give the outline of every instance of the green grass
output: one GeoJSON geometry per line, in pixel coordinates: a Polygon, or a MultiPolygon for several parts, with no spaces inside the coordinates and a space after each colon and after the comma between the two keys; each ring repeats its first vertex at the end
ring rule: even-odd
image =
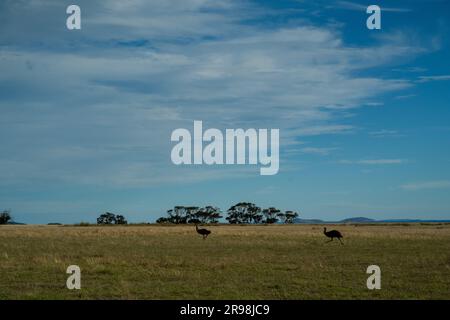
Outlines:
{"type": "Polygon", "coordinates": [[[341,246],[338,242],[327,243],[321,226],[306,225],[278,226],[211,226],[212,235],[204,242],[191,226],[122,226],[118,227],[48,226],[0,226],[0,299],[450,299],[450,225],[412,225],[336,226],[344,235],[345,246],[341,246]],[[66,267],[73,264],[80,265],[82,272],[82,289],[70,291],[66,287],[66,267]],[[382,289],[370,291],[366,286],[366,268],[371,264],[380,265],[382,273],[382,289]]]}

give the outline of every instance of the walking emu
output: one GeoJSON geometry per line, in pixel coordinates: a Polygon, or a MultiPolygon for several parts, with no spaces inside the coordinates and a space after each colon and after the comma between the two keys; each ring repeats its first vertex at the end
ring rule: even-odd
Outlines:
{"type": "Polygon", "coordinates": [[[333,241],[334,238],[337,238],[343,246],[343,241],[342,243],[341,238],[343,238],[342,234],[338,231],[336,230],[326,231],[326,227],[324,227],[324,234],[329,238],[331,238],[332,239],[326,242],[330,242],[333,241]]]}
{"type": "Polygon", "coordinates": [[[196,230],[198,234],[202,235],[204,240],[205,240],[210,233],[211,233],[211,231],[206,229],[199,229],[197,223],[196,225],[196,230]]]}

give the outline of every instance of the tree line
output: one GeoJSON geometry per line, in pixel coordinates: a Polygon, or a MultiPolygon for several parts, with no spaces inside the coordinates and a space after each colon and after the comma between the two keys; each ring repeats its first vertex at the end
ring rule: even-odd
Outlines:
{"type": "Polygon", "coordinates": [[[107,212],[105,213],[100,215],[97,219],[97,224],[100,225],[110,225],[115,224],[119,225],[128,224],[127,220],[126,219],[123,215],[117,215],[113,213],[107,212]]]}
{"type": "MultiPolygon", "coordinates": [[[[282,211],[274,207],[263,209],[252,203],[246,202],[240,202],[228,208],[226,219],[230,224],[271,224],[280,222],[283,223],[293,223],[294,219],[298,217],[298,213],[294,211],[282,211]]],[[[157,223],[183,224],[192,223],[218,223],[219,219],[223,218],[221,210],[217,207],[211,206],[202,207],[188,206],[175,206],[174,208],[167,211],[167,215],[156,220],[157,223]]]]}
{"type": "Polygon", "coordinates": [[[0,225],[3,224],[7,224],[12,218],[10,212],[10,210],[2,210],[4,211],[0,213],[0,225]]]}
{"type": "MultiPolygon", "coordinates": [[[[252,203],[246,202],[240,202],[228,208],[225,218],[229,224],[271,224],[280,222],[289,224],[294,222],[294,219],[298,217],[298,213],[294,211],[282,211],[274,207],[263,209],[252,203]]],[[[201,207],[191,206],[175,206],[174,208],[167,211],[167,215],[156,220],[157,223],[161,224],[165,223],[170,224],[211,224],[218,223],[223,217],[222,211],[218,207],[212,206],[201,207]]],[[[120,225],[129,224],[123,215],[106,212],[97,217],[97,225],[120,225]]],[[[9,210],[4,210],[0,215],[0,224],[6,224],[12,220],[9,210]]]]}

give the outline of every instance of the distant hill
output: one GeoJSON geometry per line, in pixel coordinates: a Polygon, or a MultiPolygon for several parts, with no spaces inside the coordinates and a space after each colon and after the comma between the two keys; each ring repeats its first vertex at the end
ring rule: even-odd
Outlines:
{"type": "Polygon", "coordinates": [[[304,219],[298,218],[294,220],[294,223],[303,224],[313,224],[334,223],[373,223],[378,221],[369,218],[363,217],[354,217],[352,218],[348,218],[338,221],[326,221],[318,219],[304,219]]]}
{"type": "Polygon", "coordinates": [[[298,219],[294,219],[294,223],[301,224],[317,224],[326,223],[325,221],[318,219],[306,219],[296,218],[298,219]]]}
{"type": "Polygon", "coordinates": [[[350,218],[344,219],[338,222],[341,223],[371,223],[376,222],[376,220],[364,217],[353,217],[355,218],[350,218]]]}
{"type": "Polygon", "coordinates": [[[450,220],[429,220],[423,219],[425,220],[417,219],[395,219],[375,220],[370,218],[362,217],[354,217],[352,218],[347,218],[342,220],[336,221],[326,221],[318,219],[304,219],[298,218],[294,219],[294,223],[299,224],[336,224],[357,223],[450,223],[450,220]]]}
{"type": "Polygon", "coordinates": [[[25,225],[27,224],[23,223],[11,221],[11,222],[6,223],[9,225],[25,225]]]}
{"type": "Polygon", "coordinates": [[[431,220],[412,219],[390,219],[386,220],[380,220],[375,222],[395,223],[450,223],[450,220],[431,220]]]}

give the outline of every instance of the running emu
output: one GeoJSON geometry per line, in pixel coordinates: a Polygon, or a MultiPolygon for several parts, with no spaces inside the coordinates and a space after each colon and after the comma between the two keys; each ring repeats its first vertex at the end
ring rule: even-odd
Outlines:
{"type": "Polygon", "coordinates": [[[342,234],[338,231],[336,230],[326,231],[326,227],[324,227],[324,234],[329,238],[331,238],[331,240],[327,241],[327,243],[333,241],[334,238],[337,238],[343,246],[343,241],[342,243],[341,238],[343,238],[342,234]]]}
{"type": "Polygon", "coordinates": [[[207,236],[212,232],[209,230],[201,228],[203,229],[200,229],[198,227],[198,225],[196,225],[196,230],[198,234],[202,235],[204,240],[208,237],[207,236]]]}

